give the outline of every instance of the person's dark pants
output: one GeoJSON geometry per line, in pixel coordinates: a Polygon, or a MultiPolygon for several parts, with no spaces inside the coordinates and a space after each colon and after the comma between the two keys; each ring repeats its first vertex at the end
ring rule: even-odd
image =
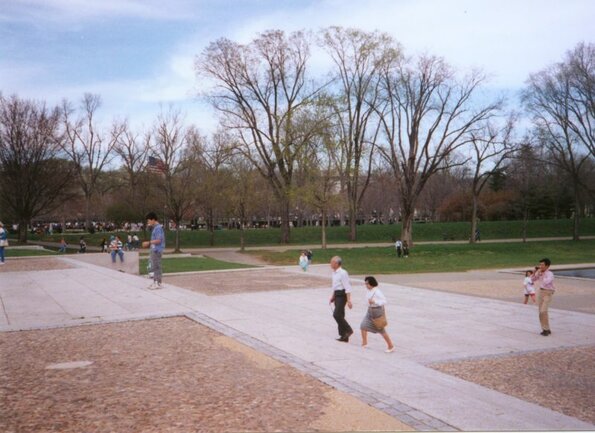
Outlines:
{"type": "Polygon", "coordinates": [[[161,264],[162,252],[151,249],[150,256],[151,266],[151,270],[153,273],[153,280],[161,284],[162,280],[162,268],[161,264]]]}
{"type": "Polygon", "coordinates": [[[335,307],[334,311],[333,316],[336,321],[338,325],[338,332],[341,337],[345,337],[349,334],[354,333],[350,325],[345,319],[345,308],[347,301],[347,297],[344,291],[335,291],[334,297],[335,297],[334,301],[335,307]]]}

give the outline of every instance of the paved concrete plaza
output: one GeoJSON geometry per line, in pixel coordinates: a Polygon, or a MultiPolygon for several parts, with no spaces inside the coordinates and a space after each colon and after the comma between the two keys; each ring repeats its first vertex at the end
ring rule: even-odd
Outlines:
{"type": "MultiPolygon", "coordinates": [[[[297,267],[256,269],[194,275],[191,280],[200,283],[202,275],[208,275],[210,285],[235,283],[240,288],[245,281],[258,280],[267,285],[267,291],[235,291],[231,294],[207,294],[185,281],[186,288],[176,286],[176,277],[165,277],[165,288],[155,291],[147,291],[148,280],[64,257],[60,259],[71,268],[30,272],[4,272],[0,274],[0,297],[4,314],[0,315],[0,332],[68,326],[180,315],[188,317],[345,392],[418,430],[595,430],[595,425],[438,371],[428,365],[435,363],[595,345],[595,315],[553,308],[550,314],[553,334],[546,338],[540,336],[535,307],[499,300],[392,284],[381,284],[389,302],[387,310],[390,333],[397,347],[397,352],[385,355],[383,341],[379,336],[371,335],[368,350],[361,349],[358,332],[348,344],[336,343],[336,327],[328,304],[330,271],[327,265],[314,266],[308,274],[308,287],[285,285],[282,290],[274,290],[274,281],[281,276],[288,281],[298,281],[304,276],[297,267]]],[[[347,319],[356,331],[365,312],[363,283],[354,277],[354,309],[347,312],[347,319]]]]}

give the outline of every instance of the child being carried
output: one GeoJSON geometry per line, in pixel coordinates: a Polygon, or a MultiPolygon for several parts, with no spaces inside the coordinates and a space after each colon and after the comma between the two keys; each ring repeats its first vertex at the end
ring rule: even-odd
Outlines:
{"type": "Polygon", "coordinates": [[[535,290],[531,276],[533,275],[533,271],[532,270],[528,270],[527,272],[526,270],[523,286],[524,284],[524,304],[527,304],[529,298],[530,296],[532,301],[535,305],[536,301],[535,294],[535,290]]]}

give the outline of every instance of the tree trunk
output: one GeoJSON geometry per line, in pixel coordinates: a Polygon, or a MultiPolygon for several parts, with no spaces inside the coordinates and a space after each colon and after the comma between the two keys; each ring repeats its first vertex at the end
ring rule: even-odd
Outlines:
{"type": "Polygon", "coordinates": [[[357,240],[357,220],[356,222],[357,216],[357,211],[356,207],[354,203],[350,203],[349,208],[349,241],[354,242],[357,240]]]}
{"type": "Polygon", "coordinates": [[[326,216],[327,212],[325,207],[322,210],[322,217],[321,238],[321,245],[322,249],[326,249],[327,248],[326,229],[326,216]]]}
{"type": "Polygon", "coordinates": [[[210,246],[214,246],[215,242],[215,230],[214,217],[214,213],[212,209],[208,209],[210,210],[207,210],[207,228],[209,232],[209,244],[210,246]]]}
{"type": "Polygon", "coordinates": [[[477,214],[478,202],[478,198],[477,194],[473,193],[472,202],[471,224],[471,228],[469,240],[469,243],[473,244],[476,242],[475,235],[477,228],[477,214]]]}
{"type": "Polygon", "coordinates": [[[245,250],[245,236],[244,223],[245,222],[241,221],[240,226],[240,249],[243,253],[245,250]]]}
{"type": "Polygon", "coordinates": [[[175,242],[175,248],[174,252],[177,253],[181,253],[180,244],[180,226],[179,221],[176,221],[176,225],[175,242]]]}
{"type": "Polygon", "coordinates": [[[65,218],[64,213],[62,213],[61,220],[61,236],[63,236],[65,235],[66,227],[66,222],[65,218]]]}
{"type": "Polygon", "coordinates": [[[580,199],[578,189],[578,184],[575,187],[574,207],[573,230],[573,235],[572,239],[575,241],[579,241],[580,212],[581,208],[580,203],[580,199]]]}
{"type": "Polygon", "coordinates": [[[523,243],[526,243],[527,239],[528,216],[529,212],[528,213],[528,208],[526,205],[523,211],[523,218],[522,233],[522,237],[523,243]]]}
{"type": "Polygon", "coordinates": [[[290,217],[289,219],[290,212],[290,203],[288,198],[285,198],[282,204],[282,211],[281,234],[281,244],[288,244],[290,240],[290,217]]]}
{"type": "Polygon", "coordinates": [[[402,207],[402,222],[401,235],[400,237],[402,241],[407,241],[407,243],[410,248],[413,246],[412,237],[413,210],[406,207],[402,207]]]}
{"type": "Polygon", "coordinates": [[[85,227],[88,233],[92,231],[91,222],[91,202],[92,198],[91,194],[85,194],[85,227]]]}
{"type": "MultiPolygon", "coordinates": [[[[25,244],[27,243],[28,231],[28,225],[27,221],[21,220],[18,223],[18,242],[21,243],[25,244]]],[[[8,228],[4,228],[7,230],[8,232],[8,228]]]]}

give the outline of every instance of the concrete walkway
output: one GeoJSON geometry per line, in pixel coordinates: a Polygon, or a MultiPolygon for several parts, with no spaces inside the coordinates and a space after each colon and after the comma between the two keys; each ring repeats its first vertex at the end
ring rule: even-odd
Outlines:
{"type": "MultiPolygon", "coordinates": [[[[259,292],[217,296],[208,296],[169,285],[158,291],[145,290],[149,280],[65,258],[73,268],[48,271],[2,273],[0,280],[0,332],[181,315],[185,315],[312,375],[342,391],[348,392],[419,430],[594,430],[595,426],[551,410],[442,373],[429,367],[428,363],[588,345],[595,345],[595,315],[553,309],[550,314],[556,333],[547,338],[539,337],[535,311],[528,315],[526,306],[501,301],[389,284],[382,285],[390,304],[387,311],[390,332],[398,348],[397,352],[387,355],[380,337],[371,335],[369,349],[361,350],[356,334],[349,345],[335,342],[336,327],[328,305],[330,272],[327,266],[313,267],[313,273],[321,275],[320,285],[307,289],[259,292]]],[[[354,279],[354,309],[348,312],[348,320],[356,330],[365,312],[363,285],[354,279]]],[[[257,277],[259,269],[237,272],[239,285],[243,279],[257,277]]],[[[278,269],[289,278],[299,278],[295,267],[278,269]]]]}

